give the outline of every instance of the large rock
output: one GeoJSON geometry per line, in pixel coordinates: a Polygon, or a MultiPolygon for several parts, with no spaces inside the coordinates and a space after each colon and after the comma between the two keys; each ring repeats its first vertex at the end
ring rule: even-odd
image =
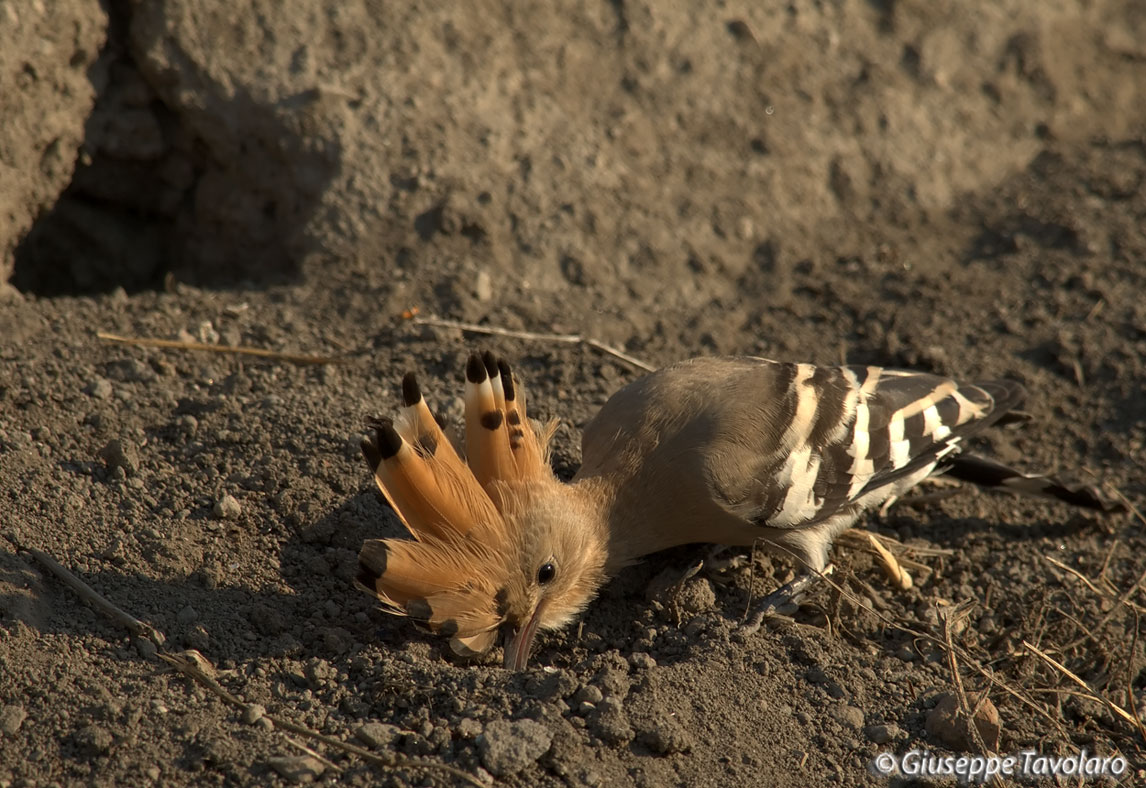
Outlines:
{"type": "Polygon", "coordinates": [[[70,182],[96,94],[106,80],[99,54],[107,32],[107,18],[98,0],[27,0],[0,4],[0,128],[0,288],[6,283],[14,270],[16,248],[38,217],[52,206],[70,182]]]}

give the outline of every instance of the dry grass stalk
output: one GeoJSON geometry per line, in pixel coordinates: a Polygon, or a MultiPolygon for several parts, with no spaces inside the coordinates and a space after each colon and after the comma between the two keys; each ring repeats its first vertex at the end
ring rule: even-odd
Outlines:
{"type": "Polygon", "coordinates": [[[128,337],[105,332],[98,332],[97,337],[104,341],[143,347],[155,347],[167,349],[185,350],[244,355],[301,365],[320,365],[344,362],[343,358],[315,355],[286,353],[259,348],[233,345],[213,344],[192,341],[139,337],[128,337]]]}

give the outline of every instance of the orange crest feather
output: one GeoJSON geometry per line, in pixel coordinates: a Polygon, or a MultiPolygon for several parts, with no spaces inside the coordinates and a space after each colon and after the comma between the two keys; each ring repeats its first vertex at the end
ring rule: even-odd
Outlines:
{"type": "Polygon", "coordinates": [[[468,462],[463,461],[430,412],[412,373],[403,378],[404,407],[395,421],[381,420],[374,424],[375,435],[361,446],[381,491],[415,540],[367,540],[360,553],[360,584],[378,597],[389,612],[410,616],[437,632],[452,636],[451,646],[460,654],[482,653],[493,644],[496,629],[504,617],[496,597],[506,579],[497,576],[495,555],[503,555],[512,543],[509,514],[518,507],[518,500],[536,483],[557,483],[549,467],[547,445],[556,426],[556,420],[537,432],[526,417],[524,394],[508,364],[488,353],[470,356],[466,369],[465,410],[465,443],[468,462]]]}

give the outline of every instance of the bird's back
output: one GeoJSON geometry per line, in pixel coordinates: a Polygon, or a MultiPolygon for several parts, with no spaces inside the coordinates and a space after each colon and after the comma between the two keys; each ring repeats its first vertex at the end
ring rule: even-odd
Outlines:
{"type": "Polygon", "coordinates": [[[1006,380],[962,385],[942,376],[861,366],[821,367],[748,357],[694,359],[667,367],[633,383],[615,394],[586,428],[583,438],[583,465],[577,480],[597,479],[614,486],[625,522],[617,527],[643,528],[648,533],[631,535],[657,549],[681,543],[705,541],[743,544],[784,531],[814,530],[819,524],[832,523],[815,550],[862,511],[923,478],[941,461],[959,450],[965,437],[996,421],[1023,398],[1022,387],[1006,380]]]}

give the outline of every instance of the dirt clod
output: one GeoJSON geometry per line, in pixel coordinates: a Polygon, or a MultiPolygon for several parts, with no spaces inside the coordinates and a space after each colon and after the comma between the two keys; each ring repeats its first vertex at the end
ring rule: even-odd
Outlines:
{"type": "Polygon", "coordinates": [[[549,750],[552,738],[548,730],[536,721],[525,719],[515,721],[495,720],[486,724],[482,734],[476,739],[483,766],[492,774],[500,777],[518,773],[536,761],[549,750]]]}

